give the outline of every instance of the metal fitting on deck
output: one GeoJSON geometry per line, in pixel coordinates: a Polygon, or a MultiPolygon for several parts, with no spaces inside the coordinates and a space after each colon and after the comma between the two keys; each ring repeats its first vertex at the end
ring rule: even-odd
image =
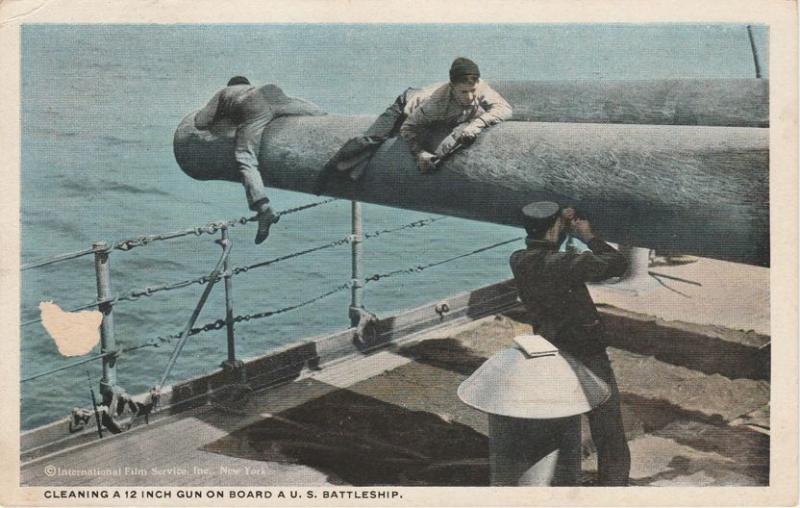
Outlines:
{"type": "Polygon", "coordinates": [[[363,347],[370,347],[376,345],[378,340],[378,326],[379,320],[376,314],[371,313],[360,307],[351,306],[349,310],[351,321],[354,325],[355,329],[353,333],[353,341],[363,347]]]}
{"type": "Polygon", "coordinates": [[[487,361],[458,387],[458,396],[463,402],[489,415],[490,471],[492,486],[521,485],[576,485],[580,469],[580,414],[585,413],[605,402],[611,393],[608,386],[586,367],[566,353],[562,353],[540,336],[522,336],[514,339],[521,346],[501,350],[487,361]],[[523,351],[523,345],[533,343],[535,348],[526,347],[523,351]]]}

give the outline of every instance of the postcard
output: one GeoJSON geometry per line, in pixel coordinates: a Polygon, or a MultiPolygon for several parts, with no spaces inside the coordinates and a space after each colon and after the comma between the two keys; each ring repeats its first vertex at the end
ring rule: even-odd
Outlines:
{"type": "Polygon", "coordinates": [[[793,2],[484,1],[121,2],[16,0],[0,4],[3,166],[2,289],[3,506],[381,506],[786,505],[797,503],[797,5],[793,2]]]}

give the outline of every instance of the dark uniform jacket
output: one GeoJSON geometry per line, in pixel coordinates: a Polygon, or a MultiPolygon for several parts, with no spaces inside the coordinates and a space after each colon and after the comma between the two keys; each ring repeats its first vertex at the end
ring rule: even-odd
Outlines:
{"type": "Polygon", "coordinates": [[[587,243],[592,250],[580,254],[573,252],[558,252],[557,244],[544,240],[527,240],[528,249],[515,251],[510,258],[510,263],[520,297],[528,312],[528,318],[535,332],[549,340],[557,347],[578,357],[601,353],[605,348],[602,326],[594,303],[586,286],[585,282],[598,282],[611,277],[623,275],[628,267],[624,256],[601,239],[596,237],[587,243]]]}

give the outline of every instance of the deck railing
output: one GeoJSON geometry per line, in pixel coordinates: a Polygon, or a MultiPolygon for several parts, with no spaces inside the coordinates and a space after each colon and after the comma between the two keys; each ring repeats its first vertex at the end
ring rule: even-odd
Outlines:
{"type": "MultiPolygon", "coordinates": [[[[400,275],[416,273],[520,240],[521,236],[512,238],[433,262],[393,270],[364,277],[362,268],[363,242],[384,235],[423,227],[448,218],[444,216],[431,217],[365,234],[362,230],[361,204],[353,201],[351,207],[351,234],[336,240],[244,266],[232,266],[230,257],[231,243],[230,228],[243,226],[256,220],[255,216],[207,224],[182,230],[110,242],[100,241],[92,243],[91,248],[41,259],[21,265],[21,270],[26,271],[93,255],[98,295],[96,300],[68,309],[71,312],[95,308],[103,314],[100,329],[100,353],[24,377],[20,382],[27,383],[69,369],[100,360],[102,364],[102,376],[98,384],[104,405],[111,405],[112,398],[124,392],[117,384],[117,362],[121,354],[145,348],[156,347],[178,340],[156,388],[160,389],[167,381],[174,365],[189,337],[204,332],[226,328],[227,355],[221,366],[235,372],[241,382],[245,382],[243,369],[236,355],[235,323],[270,317],[311,305],[330,296],[349,289],[351,294],[348,316],[357,336],[375,316],[364,309],[364,285],[400,275]],[[251,270],[267,267],[286,260],[350,243],[351,247],[351,276],[349,280],[329,290],[301,302],[276,309],[240,315],[235,315],[233,304],[233,277],[251,270]],[[116,251],[125,252],[159,242],[190,236],[214,235],[218,233],[220,237],[217,241],[223,248],[223,252],[212,271],[207,275],[146,288],[131,290],[126,293],[114,295],[111,290],[110,260],[116,251]],[[114,310],[116,306],[165,292],[186,288],[196,284],[206,286],[199,301],[183,329],[179,333],[151,338],[141,342],[119,348],[114,333],[114,310]],[[199,326],[194,324],[213,287],[220,280],[224,281],[225,303],[224,317],[199,326]]],[[[279,212],[279,217],[330,203],[336,199],[326,199],[279,212]]],[[[22,322],[20,327],[27,327],[43,321],[40,317],[22,322]]]]}

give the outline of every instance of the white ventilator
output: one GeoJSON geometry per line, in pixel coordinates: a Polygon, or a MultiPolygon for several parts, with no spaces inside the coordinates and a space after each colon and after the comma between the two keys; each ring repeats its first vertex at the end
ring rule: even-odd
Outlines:
{"type": "Polygon", "coordinates": [[[536,335],[525,335],[514,338],[518,347],[503,349],[489,359],[458,387],[458,396],[463,402],[489,415],[491,485],[575,485],[580,467],[580,414],[585,413],[605,402],[611,394],[608,386],[585,366],[568,354],[561,352],[543,337],[536,335]]]}

